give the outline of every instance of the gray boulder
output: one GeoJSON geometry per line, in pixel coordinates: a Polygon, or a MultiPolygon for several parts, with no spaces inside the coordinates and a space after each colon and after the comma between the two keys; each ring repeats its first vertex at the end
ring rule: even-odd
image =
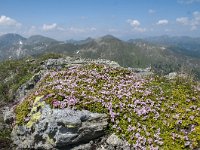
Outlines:
{"type": "Polygon", "coordinates": [[[80,143],[86,143],[92,140],[104,135],[108,124],[107,120],[107,116],[105,114],[93,113],[86,110],[78,111],[80,110],[73,110],[68,108],[62,109],[51,109],[49,105],[45,105],[37,112],[32,112],[31,116],[38,119],[34,119],[36,120],[30,118],[29,122],[25,125],[21,126],[15,126],[12,132],[11,136],[12,140],[17,147],[17,149],[42,149],[65,148],[69,149],[75,145],[80,145],[80,143]]]}
{"type": "Polygon", "coordinates": [[[109,145],[116,146],[121,146],[125,143],[122,142],[124,141],[122,140],[119,138],[117,138],[119,137],[114,134],[113,134],[111,135],[110,135],[106,141],[109,145]]]}
{"type": "Polygon", "coordinates": [[[127,141],[121,139],[116,135],[113,133],[113,134],[103,137],[100,143],[97,144],[97,150],[134,150],[134,148],[129,145],[127,141]]]}

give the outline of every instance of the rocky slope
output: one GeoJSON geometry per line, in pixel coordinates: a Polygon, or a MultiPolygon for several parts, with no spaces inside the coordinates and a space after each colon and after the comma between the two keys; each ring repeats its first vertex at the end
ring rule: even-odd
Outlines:
{"type": "Polygon", "coordinates": [[[106,149],[157,149],[192,149],[199,148],[200,132],[200,118],[199,114],[200,108],[200,86],[185,77],[184,78],[176,76],[170,79],[163,77],[158,77],[145,70],[126,69],[121,67],[115,62],[103,60],[94,60],[73,59],[68,57],[64,59],[51,59],[43,63],[43,71],[41,71],[40,76],[36,75],[40,79],[33,82],[33,78],[19,89],[18,94],[18,100],[17,104],[7,111],[4,112],[5,116],[5,121],[13,125],[11,137],[15,146],[19,149],[23,148],[64,149],[97,149],[101,150],[106,149]],[[33,83],[32,88],[27,91],[26,86],[33,83]]]}

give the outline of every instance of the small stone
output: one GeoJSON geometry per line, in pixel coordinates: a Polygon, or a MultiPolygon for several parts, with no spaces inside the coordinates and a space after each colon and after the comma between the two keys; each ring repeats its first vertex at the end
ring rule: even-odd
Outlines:
{"type": "Polygon", "coordinates": [[[186,141],[185,143],[185,147],[191,146],[190,145],[190,141],[186,141]]]}
{"type": "Polygon", "coordinates": [[[166,76],[166,77],[170,79],[175,79],[177,76],[177,72],[172,72],[170,73],[166,76]]]}
{"type": "Polygon", "coordinates": [[[113,134],[111,135],[110,135],[106,141],[107,143],[113,146],[122,146],[123,145],[123,141],[119,138],[117,138],[119,137],[114,134],[113,134]]]}

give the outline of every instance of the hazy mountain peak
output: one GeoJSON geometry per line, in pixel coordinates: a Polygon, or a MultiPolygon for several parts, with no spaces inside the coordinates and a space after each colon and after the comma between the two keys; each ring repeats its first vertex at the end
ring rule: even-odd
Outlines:
{"type": "Polygon", "coordinates": [[[27,39],[18,34],[8,33],[10,34],[5,34],[1,36],[0,37],[0,44],[1,48],[9,47],[15,44],[18,44],[21,40],[21,42],[26,40],[27,39]]]}
{"type": "Polygon", "coordinates": [[[117,38],[112,35],[106,35],[98,39],[95,40],[98,42],[120,42],[121,40],[117,38]]]}
{"type": "Polygon", "coordinates": [[[7,33],[9,34],[5,34],[0,36],[0,40],[8,40],[9,39],[14,41],[15,40],[25,40],[25,38],[18,34],[12,33],[7,33]]]}
{"type": "Polygon", "coordinates": [[[39,43],[46,42],[51,43],[52,42],[56,42],[56,40],[51,38],[40,35],[34,35],[32,36],[27,39],[27,43],[39,43]]]}
{"type": "Polygon", "coordinates": [[[67,40],[66,43],[68,43],[78,45],[86,44],[90,42],[94,41],[94,39],[90,37],[87,38],[83,40],[78,41],[73,39],[67,40]]]}
{"type": "Polygon", "coordinates": [[[39,35],[32,35],[34,36],[30,36],[29,39],[48,39],[56,41],[56,40],[45,36],[39,35]]]}
{"type": "Polygon", "coordinates": [[[110,39],[115,39],[120,40],[112,35],[108,35],[110,34],[106,35],[100,38],[105,40],[110,39]]]}

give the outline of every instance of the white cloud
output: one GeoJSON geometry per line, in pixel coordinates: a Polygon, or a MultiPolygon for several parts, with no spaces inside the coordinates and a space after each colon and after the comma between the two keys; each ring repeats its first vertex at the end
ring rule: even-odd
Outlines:
{"type": "Polygon", "coordinates": [[[160,25],[166,25],[170,22],[168,20],[164,19],[160,20],[155,24],[160,25]]]}
{"type": "Polygon", "coordinates": [[[156,11],[152,9],[149,9],[148,12],[150,14],[154,14],[156,11]]]}
{"type": "Polygon", "coordinates": [[[193,17],[191,21],[191,30],[195,30],[199,27],[197,26],[200,26],[200,12],[196,11],[194,12],[193,13],[193,17]]]}
{"type": "Polygon", "coordinates": [[[184,25],[188,25],[189,23],[189,19],[186,17],[179,17],[181,18],[177,18],[176,21],[176,22],[181,24],[184,25]]]}
{"type": "Polygon", "coordinates": [[[190,4],[198,2],[200,2],[200,0],[178,0],[178,3],[185,4],[190,4]]]}
{"type": "Polygon", "coordinates": [[[81,34],[79,35],[84,34],[93,33],[97,31],[97,28],[93,27],[77,27],[73,26],[69,27],[62,27],[57,24],[58,23],[53,23],[51,24],[43,24],[42,27],[31,26],[28,30],[27,33],[28,35],[35,34],[40,34],[41,31],[45,31],[43,32],[48,35],[52,34],[59,35],[65,35],[63,36],[69,35],[67,36],[71,35],[78,34],[76,35],[81,34]]]}
{"type": "Polygon", "coordinates": [[[133,27],[132,31],[138,32],[142,33],[146,31],[146,29],[141,27],[140,25],[141,25],[139,21],[137,20],[132,19],[128,19],[127,22],[127,24],[128,22],[130,26],[133,27]]]}
{"type": "Polygon", "coordinates": [[[43,24],[42,30],[43,29],[45,31],[49,31],[57,29],[58,27],[56,23],[52,23],[54,24],[43,24]]]}
{"type": "Polygon", "coordinates": [[[65,29],[59,26],[55,23],[51,24],[43,24],[42,29],[44,31],[55,31],[56,30],[61,31],[65,31],[65,29]]]}
{"type": "Polygon", "coordinates": [[[132,27],[136,27],[140,26],[140,22],[138,20],[128,19],[127,21],[132,27]]]}
{"type": "Polygon", "coordinates": [[[4,16],[0,16],[0,26],[13,26],[17,27],[21,26],[21,23],[20,23],[13,19],[9,17],[2,15],[4,16]]]}
{"type": "Polygon", "coordinates": [[[187,25],[191,27],[190,28],[192,31],[197,29],[198,27],[199,25],[200,27],[200,12],[196,11],[194,12],[193,13],[193,17],[190,19],[186,17],[181,17],[176,19],[177,23],[179,23],[183,25],[187,25]]]}

